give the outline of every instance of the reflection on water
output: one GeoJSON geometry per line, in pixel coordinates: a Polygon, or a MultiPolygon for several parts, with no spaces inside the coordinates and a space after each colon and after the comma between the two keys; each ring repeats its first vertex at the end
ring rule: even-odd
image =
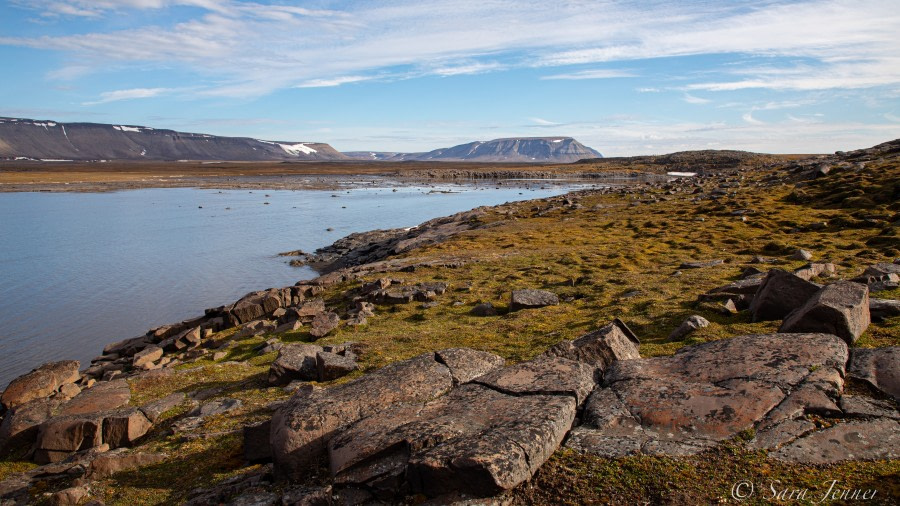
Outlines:
{"type": "Polygon", "coordinates": [[[445,185],[422,187],[372,188],[332,191],[150,189],[111,193],[0,193],[0,385],[46,361],[77,358],[84,365],[109,342],[142,334],[151,327],[202,314],[202,309],[230,303],[249,291],[288,285],[315,275],[310,269],[291,267],[275,253],[297,249],[312,251],[350,233],[381,228],[409,227],[427,220],[480,206],[560,194],[572,188],[559,186],[536,189],[496,187],[486,180],[483,187],[445,185]],[[451,190],[455,193],[432,193],[451,190]]]}

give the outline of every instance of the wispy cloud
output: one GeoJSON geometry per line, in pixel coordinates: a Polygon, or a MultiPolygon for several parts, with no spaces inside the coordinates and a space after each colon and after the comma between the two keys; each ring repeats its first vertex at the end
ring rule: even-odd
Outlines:
{"type": "Polygon", "coordinates": [[[742,119],[747,123],[755,125],[761,125],[765,124],[764,122],[757,119],[753,117],[752,112],[748,112],[742,115],[742,119]]]}
{"type": "Polygon", "coordinates": [[[365,81],[372,79],[372,77],[362,76],[342,76],[329,79],[315,79],[303,82],[294,87],[299,88],[334,87],[341,86],[340,85],[365,81]]]}
{"type": "Polygon", "coordinates": [[[686,93],[682,97],[682,101],[692,104],[706,104],[711,102],[712,100],[699,97],[686,93]]]}
{"type": "Polygon", "coordinates": [[[99,100],[83,103],[83,105],[92,105],[101,104],[125,100],[150,98],[177,91],[171,88],[133,88],[135,89],[116,90],[101,93],[99,100]]]}
{"type": "Polygon", "coordinates": [[[588,70],[570,73],[542,76],[541,80],[572,80],[595,79],[626,78],[638,76],[631,71],[614,69],[596,69],[594,70],[588,70]]]}
{"type": "Polygon", "coordinates": [[[562,124],[557,122],[556,122],[537,117],[534,117],[529,119],[537,125],[544,126],[558,126],[562,124]]]}

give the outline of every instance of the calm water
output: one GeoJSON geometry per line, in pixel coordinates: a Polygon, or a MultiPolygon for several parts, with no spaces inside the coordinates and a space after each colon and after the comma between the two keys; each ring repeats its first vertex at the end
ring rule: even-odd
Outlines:
{"type": "Polygon", "coordinates": [[[202,309],[229,303],[250,291],[283,286],[316,276],[310,269],[291,267],[276,253],[300,248],[310,252],[350,233],[375,229],[413,226],[427,220],[480,206],[560,194],[572,189],[568,187],[527,190],[510,188],[441,186],[460,193],[428,193],[432,187],[371,188],[335,191],[271,191],[176,189],[153,189],[106,193],[0,193],[0,385],[48,360],[79,359],[84,367],[109,342],[142,334],[149,328],[202,314],[202,309]]]}

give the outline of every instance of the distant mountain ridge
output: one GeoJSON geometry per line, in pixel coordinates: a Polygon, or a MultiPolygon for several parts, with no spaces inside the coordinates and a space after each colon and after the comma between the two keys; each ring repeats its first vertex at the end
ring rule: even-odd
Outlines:
{"type": "Polygon", "coordinates": [[[393,161],[467,161],[533,163],[569,163],[590,158],[602,158],[602,154],[570,137],[523,137],[521,138],[504,138],[487,141],[477,141],[422,153],[349,152],[343,153],[349,157],[358,160],[393,161]]]}
{"type": "Polygon", "coordinates": [[[146,160],[161,161],[184,160],[241,161],[286,161],[347,160],[348,158],[326,143],[271,141],[242,137],[226,137],[153,128],[141,126],[88,123],[65,123],[27,119],[0,117],[0,159],[72,160],[77,161],[100,160],[146,160]]]}

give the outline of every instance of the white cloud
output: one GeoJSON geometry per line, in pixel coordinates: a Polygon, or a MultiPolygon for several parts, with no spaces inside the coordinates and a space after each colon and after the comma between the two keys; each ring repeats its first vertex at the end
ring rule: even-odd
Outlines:
{"type": "Polygon", "coordinates": [[[372,79],[371,77],[361,76],[344,76],[328,79],[315,79],[303,82],[294,87],[298,88],[333,87],[340,86],[340,85],[364,81],[372,79]]]}
{"type": "Polygon", "coordinates": [[[682,98],[683,101],[692,104],[706,104],[712,101],[711,100],[691,95],[692,94],[685,93],[682,98]]]}
{"type": "Polygon", "coordinates": [[[541,80],[572,80],[595,79],[624,78],[637,76],[632,71],[613,69],[596,69],[594,70],[588,70],[571,73],[542,76],[541,80]]]}
{"type": "Polygon", "coordinates": [[[544,126],[556,126],[561,125],[561,123],[555,122],[541,118],[537,117],[534,117],[529,119],[537,125],[544,126]]]}
{"type": "Polygon", "coordinates": [[[742,115],[742,119],[746,122],[750,124],[757,125],[761,125],[765,124],[764,122],[754,118],[752,115],[752,112],[748,112],[742,115]]]}
{"type": "Polygon", "coordinates": [[[175,91],[174,89],[168,88],[136,88],[132,89],[118,90],[101,93],[98,100],[90,102],[86,102],[82,105],[92,105],[101,104],[124,100],[150,98],[175,91]]]}

